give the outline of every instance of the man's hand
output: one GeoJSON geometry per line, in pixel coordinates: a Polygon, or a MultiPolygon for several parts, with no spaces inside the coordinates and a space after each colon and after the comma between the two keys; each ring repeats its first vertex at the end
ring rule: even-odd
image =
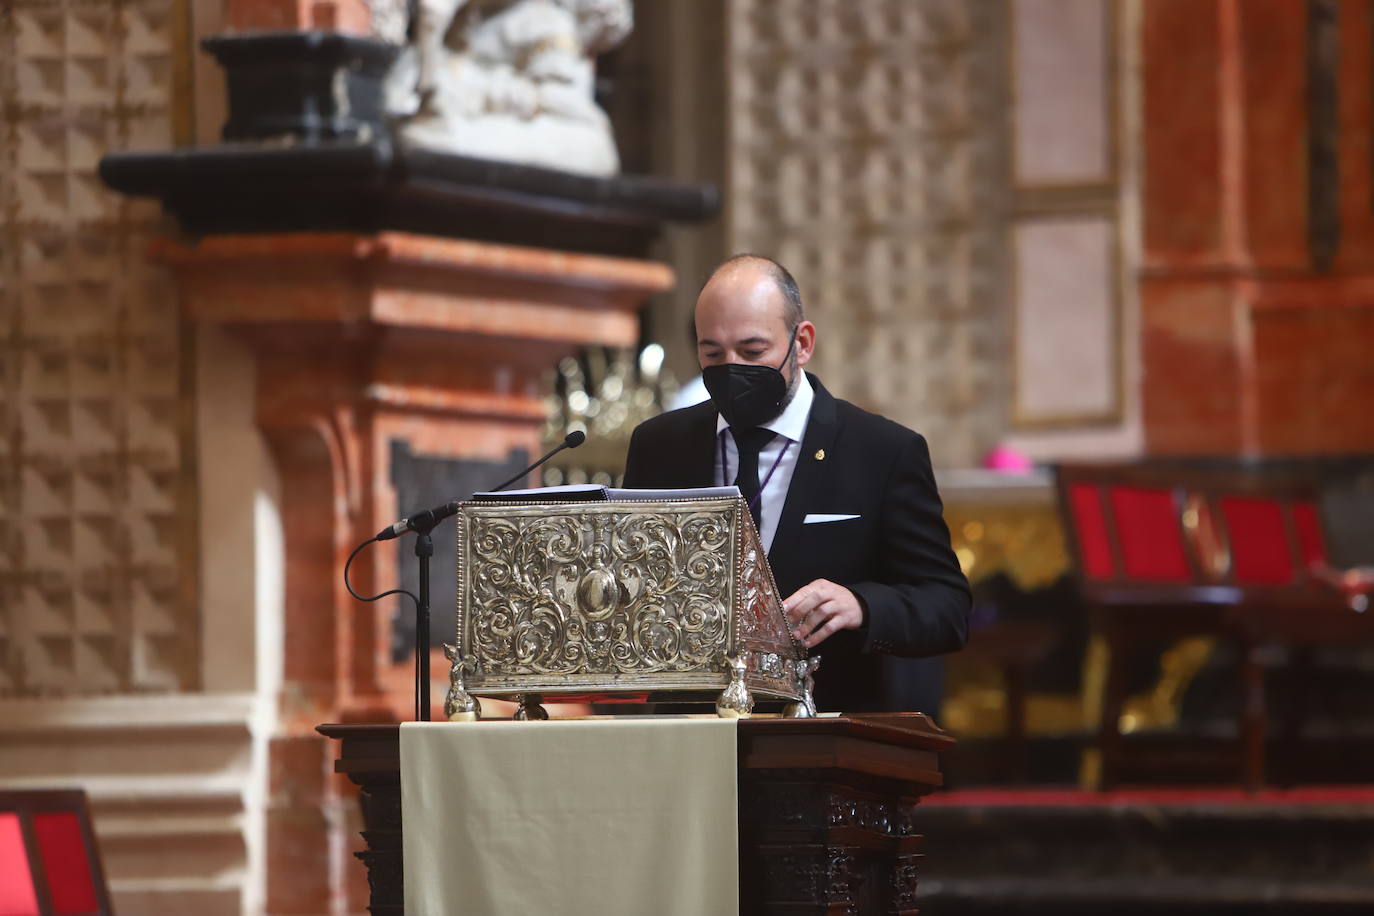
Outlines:
{"type": "Polygon", "coordinates": [[[810,649],[841,629],[858,629],[864,624],[863,607],[852,591],[828,580],[817,579],[802,587],[784,601],[783,608],[789,622],[794,628],[792,633],[810,649]]]}

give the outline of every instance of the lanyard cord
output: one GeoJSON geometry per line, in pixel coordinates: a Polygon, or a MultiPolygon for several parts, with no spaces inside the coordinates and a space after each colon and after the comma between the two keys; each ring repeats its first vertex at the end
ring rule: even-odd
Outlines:
{"type": "MultiPolygon", "coordinates": [[[[784,446],[770,468],[759,487],[758,491],[748,505],[750,512],[756,514],[763,493],[767,486],[793,442],[792,440],[786,438],[784,446]]],[[[720,438],[720,448],[722,475],[722,485],[730,485],[725,482],[729,480],[726,448],[724,430],[720,438]]]]}

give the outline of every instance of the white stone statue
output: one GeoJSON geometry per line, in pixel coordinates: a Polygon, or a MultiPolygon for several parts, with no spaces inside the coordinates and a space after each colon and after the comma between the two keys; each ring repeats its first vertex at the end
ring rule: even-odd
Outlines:
{"type": "Polygon", "coordinates": [[[608,118],[593,99],[594,57],[623,41],[633,27],[631,0],[417,0],[414,23],[407,20],[405,0],[368,0],[378,36],[404,46],[388,80],[388,111],[398,119],[401,137],[412,144],[463,154],[593,174],[615,174],[620,168],[608,118]]]}

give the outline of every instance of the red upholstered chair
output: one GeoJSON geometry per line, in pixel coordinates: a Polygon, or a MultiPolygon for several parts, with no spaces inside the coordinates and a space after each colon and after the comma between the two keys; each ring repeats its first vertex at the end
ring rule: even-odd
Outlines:
{"type": "Polygon", "coordinates": [[[1266,642],[1293,647],[1299,660],[1312,645],[1374,641],[1374,614],[1360,614],[1359,588],[1333,587],[1319,516],[1320,466],[1293,462],[1260,464],[1212,460],[1203,462],[1155,462],[1088,465],[1064,463],[1056,469],[1061,508],[1082,594],[1109,653],[1098,735],[1104,784],[1115,782],[1123,760],[1120,718],[1128,687],[1122,657],[1136,641],[1211,634],[1232,640],[1238,649],[1242,707],[1237,763],[1242,782],[1251,789],[1263,784],[1266,719],[1263,672],[1256,649],[1266,642]]]}
{"type": "Polygon", "coordinates": [[[56,790],[52,791],[0,791],[0,916],[107,916],[112,913],[98,849],[91,827],[85,793],[80,790],[56,790]]]}

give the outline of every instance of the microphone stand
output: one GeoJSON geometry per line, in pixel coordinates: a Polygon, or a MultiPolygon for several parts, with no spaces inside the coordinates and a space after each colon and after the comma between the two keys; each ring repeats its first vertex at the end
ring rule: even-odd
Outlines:
{"type": "Polygon", "coordinates": [[[417,721],[430,721],[431,716],[430,693],[430,560],[434,552],[431,533],[439,520],[435,520],[425,524],[415,525],[416,535],[414,551],[418,561],[418,586],[416,648],[416,687],[417,721]]]}
{"type": "MultiPolygon", "coordinates": [[[[416,602],[415,688],[417,721],[430,721],[430,671],[429,648],[430,614],[430,560],[434,552],[431,533],[438,524],[458,511],[459,501],[453,501],[389,526],[356,548],[345,565],[344,582],[350,593],[359,600],[374,601],[391,594],[410,594],[401,590],[392,590],[369,597],[359,596],[348,582],[348,569],[356,555],[369,543],[393,539],[406,531],[417,533],[414,550],[419,564],[418,596],[412,596],[416,602]]],[[[586,439],[585,432],[579,430],[569,433],[559,445],[514,477],[493,489],[502,490],[529,474],[562,450],[580,446],[586,439]]]]}

